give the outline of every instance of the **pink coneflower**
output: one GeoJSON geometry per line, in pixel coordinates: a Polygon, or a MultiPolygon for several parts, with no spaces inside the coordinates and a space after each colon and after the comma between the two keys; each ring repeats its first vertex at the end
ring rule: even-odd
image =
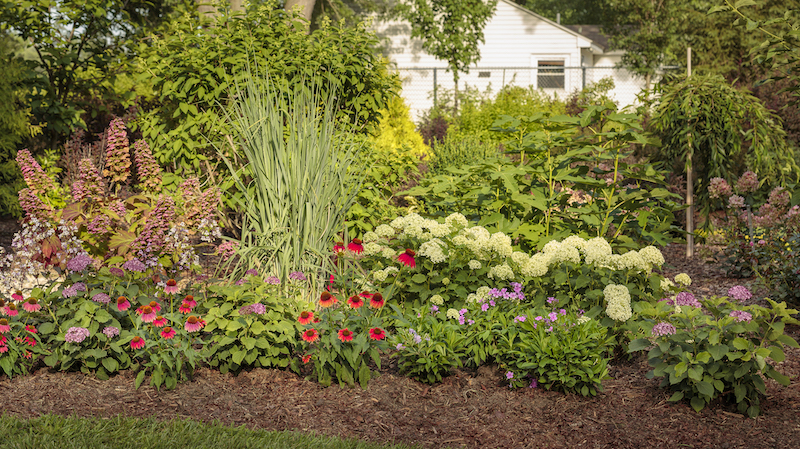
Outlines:
{"type": "Polygon", "coordinates": [[[348,306],[349,306],[353,309],[357,309],[364,305],[364,301],[361,297],[357,295],[352,295],[347,301],[348,306]]]}
{"type": "Polygon", "coordinates": [[[345,328],[338,331],[338,338],[343,342],[348,342],[353,340],[353,336],[354,334],[347,328],[345,328]]]}
{"type": "Polygon", "coordinates": [[[131,306],[130,302],[128,300],[125,296],[119,296],[117,300],[117,307],[119,311],[124,311],[128,310],[131,306]]]}
{"type": "Polygon", "coordinates": [[[196,317],[192,315],[188,317],[188,318],[185,324],[185,330],[189,332],[193,332],[198,331],[203,328],[206,323],[205,321],[196,317]]]}
{"type": "Polygon", "coordinates": [[[326,291],[321,294],[320,299],[320,306],[324,308],[330,307],[337,303],[338,301],[331,293],[326,291]]]}
{"type": "Polygon", "coordinates": [[[309,329],[305,331],[304,331],[302,335],[302,339],[308,343],[312,343],[318,339],[319,335],[316,329],[309,329]]]}
{"type": "Polygon", "coordinates": [[[384,307],[383,306],[385,302],[383,297],[381,293],[377,292],[370,297],[370,307],[378,309],[382,307],[384,307]]]}
{"type": "Polygon", "coordinates": [[[187,305],[192,308],[196,306],[198,304],[197,303],[192,295],[186,295],[184,299],[183,298],[183,303],[187,305]]]}
{"type": "Polygon", "coordinates": [[[31,325],[26,325],[26,331],[30,332],[31,333],[36,334],[38,333],[37,328],[31,325]]]}
{"type": "Polygon", "coordinates": [[[177,293],[181,290],[180,289],[177,284],[177,283],[174,279],[170,279],[166,282],[166,286],[164,288],[164,292],[167,294],[173,294],[177,293]]]}
{"type": "Polygon", "coordinates": [[[361,239],[355,238],[348,244],[347,249],[356,254],[361,254],[364,250],[361,239]]]}
{"type": "Polygon", "coordinates": [[[131,348],[135,350],[143,348],[145,346],[145,342],[144,339],[139,336],[134,336],[130,343],[131,348]]]}
{"type": "Polygon", "coordinates": [[[307,311],[303,311],[298,318],[298,322],[304,325],[308,324],[313,321],[314,316],[313,312],[307,311]]]}
{"type": "Polygon", "coordinates": [[[19,312],[15,304],[11,303],[4,307],[3,310],[5,315],[13,317],[14,316],[18,316],[19,312]]]}
{"type": "Polygon", "coordinates": [[[151,301],[149,304],[149,305],[153,311],[158,312],[161,310],[161,307],[159,303],[155,301],[151,301]]]}
{"type": "Polygon", "coordinates": [[[346,248],[344,247],[342,242],[338,242],[334,245],[333,250],[334,254],[338,254],[344,251],[346,248]]]}
{"type": "Polygon", "coordinates": [[[157,318],[151,323],[155,326],[160,328],[165,326],[168,322],[164,317],[159,315],[159,316],[155,317],[157,318]]]}
{"type": "Polygon", "coordinates": [[[23,305],[23,309],[28,312],[36,312],[40,310],[41,310],[42,306],[38,303],[37,299],[32,297],[27,300],[23,305]]]}
{"type": "Polygon", "coordinates": [[[183,303],[182,303],[178,310],[179,310],[180,313],[184,314],[188,314],[192,312],[192,307],[191,307],[185,302],[183,303]]]}
{"type": "Polygon", "coordinates": [[[165,339],[171,339],[176,335],[176,331],[171,327],[166,327],[161,330],[160,335],[165,339]]]}
{"type": "Polygon", "coordinates": [[[416,253],[410,249],[406,249],[404,253],[403,253],[398,256],[398,260],[402,263],[411,268],[415,268],[416,265],[415,258],[416,253]]]}
{"type": "Polygon", "coordinates": [[[386,338],[386,334],[384,330],[380,328],[373,328],[369,330],[369,337],[374,340],[382,340],[386,338]]]}
{"type": "Polygon", "coordinates": [[[20,290],[16,290],[11,296],[15,301],[21,301],[23,300],[23,296],[21,291],[20,290]]]}
{"type": "Polygon", "coordinates": [[[0,333],[6,333],[10,331],[10,326],[7,320],[8,319],[2,318],[4,319],[0,319],[0,333]]]}
{"type": "Polygon", "coordinates": [[[144,323],[150,323],[154,321],[157,317],[156,312],[149,306],[141,306],[136,311],[140,316],[140,317],[144,323]]]}

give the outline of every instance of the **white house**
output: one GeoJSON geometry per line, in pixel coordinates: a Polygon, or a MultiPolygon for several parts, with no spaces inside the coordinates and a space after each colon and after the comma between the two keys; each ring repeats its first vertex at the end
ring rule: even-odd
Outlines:
{"type": "MultiPolygon", "coordinates": [[[[633,76],[629,71],[613,68],[621,58],[623,52],[606,50],[607,41],[599,32],[599,27],[595,25],[564,26],[541,16],[508,0],[499,0],[494,14],[484,28],[485,41],[480,47],[481,60],[466,74],[462,74],[458,83],[461,90],[465,84],[483,91],[490,87],[495,92],[508,83],[523,86],[531,86],[562,98],[606,76],[613,77],[616,88],[610,93],[620,107],[635,103],[637,95],[644,86],[644,79],[633,76]]],[[[442,89],[453,89],[453,76],[447,69],[447,63],[422,51],[422,40],[410,38],[411,25],[402,21],[384,21],[373,24],[376,34],[385,40],[385,51],[399,72],[403,83],[402,95],[410,105],[414,119],[433,106],[435,98],[442,89]]]]}

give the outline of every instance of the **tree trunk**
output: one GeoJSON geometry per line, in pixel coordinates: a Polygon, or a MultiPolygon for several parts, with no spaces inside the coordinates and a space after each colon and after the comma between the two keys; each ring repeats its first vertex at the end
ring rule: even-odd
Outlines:
{"type": "Polygon", "coordinates": [[[196,0],[197,8],[199,14],[201,19],[213,20],[214,16],[216,15],[216,11],[215,7],[211,4],[211,0],[196,0]]]}
{"type": "Polygon", "coordinates": [[[290,11],[297,6],[300,10],[300,15],[306,20],[310,23],[312,16],[316,0],[286,0],[284,8],[286,11],[290,11]]]}
{"type": "Polygon", "coordinates": [[[231,11],[235,13],[244,13],[243,0],[230,0],[230,3],[231,11]]]}

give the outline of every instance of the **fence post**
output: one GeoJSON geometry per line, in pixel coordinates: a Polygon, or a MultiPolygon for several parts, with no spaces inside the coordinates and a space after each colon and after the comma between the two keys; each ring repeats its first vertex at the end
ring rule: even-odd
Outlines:
{"type": "Polygon", "coordinates": [[[584,66],[582,66],[582,89],[585,89],[586,85],[586,67],[584,66]]]}
{"type": "Polygon", "coordinates": [[[433,67],[433,85],[434,83],[433,90],[433,96],[434,110],[437,106],[437,69],[433,67]]]}

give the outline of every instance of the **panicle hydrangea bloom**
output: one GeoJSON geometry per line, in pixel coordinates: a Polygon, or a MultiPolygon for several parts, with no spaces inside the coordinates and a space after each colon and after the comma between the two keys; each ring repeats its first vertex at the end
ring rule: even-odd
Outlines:
{"type": "Polygon", "coordinates": [[[435,305],[439,306],[443,305],[444,302],[442,296],[435,294],[430,297],[430,302],[435,305]]]}
{"type": "Polygon", "coordinates": [[[691,283],[691,279],[688,274],[684,273],[679,273],[681,274],[676,275],[674,279],[676,283],[684,287],[688,287],[691,283]]]}
{"type": "Polygon", "coordinates": [[[734,317],[736,322],[750,322],[752,318],[752,314],[748,312],[739,310],[734,310],[729,313],[729,316],[734,317]]]}
{"type": "Polygon", "coordinates": [[[542,253],[536,253],[527,261],[525,265],[520,268],[520,272],[525,276],[532,277],[540,277],[547,274],[549,265],[549,257],[542,253]]]}
{"type": "Polygon", "coordinates": [[[100,199],[104,194],[104,182],[102,178],[90,158],[84,158],[79,163],[78,170],[79,168],[78,179],[73,184],[71,188],[72,197],[75,201],[94,200],[100,199]]]}
{"type": "Polygon", "coordinates": [[[720,177],[715,177],[710,179],[708,190],[710,198],[715,199],[729,197],[732,193],[732,189],[725,179],[720,177]]]}
{"type": "Polygon", "coordinates": [[[147,217],[143,228],[139,234],[131,245],[131,250],[135,253],[141,253],[147,256],[156,256],[163,250],[165,243],[165,237],[172,226],[172,223],[176,221],[175,203],[172,197],[168,195],[159,195],[158,199],[153,209],[147,217]]]}
{"type": "Polygon", "coordinates": [[[85,328],[79,327],[70,327],[65,335],[65,341],[72,343],[80,343],[86,339],[90,334],[89,330],[85,328]]]}
{"type": "Polygon", "coordinates": [[[131,166],[129,142],[123,121],[119,118],[114,118],[109,125],[107,132],[106,159],[106,163],[103,175],[110,178],[112,182],[124,183],[128,178],[131,166]]]}
{"type": "Polygon", "coordinates": [[[676,296],[674,301],[676,306],[681,306],[700,307],[702,306],[692,293],[688,292],[679,292],[676,296]]]}
{"type": "Polygon", "coordinates": [[[418,254],[428,258],[435,264],[444,262],[447,258],[442,248],[446,246],[444,242],[437,238],[432,239],[423,243],[420,246],[418,254]]]}
{"type": "Polygon", "coordinates": [[[736,300],[741,301],[748,300],[752,298],[752,294],[746,287],[739,285],[731,287],[728,291],[728,296],[736,300]]]}
{"type": "Polygon", "coordinates": [[[628,288],[624,285],[609,284],[605,287],[603,292],[607,302],[606,314],[611,318],[617,321],[626,321],[632,316],[631,301],[631,297],[628,288]]]}
{"type": "Polygon", "coordinates": [[[661,322],[657,324],[652,328],[652,336],[657,337],[670,335],[674,335],[676,332],[676,328],[672,324],[665,322],[661,322]]]}
{"type": "Polygon", "coordinates": [[[472,270],[477,270],[481,268],[482,266],[481,262],[476,260],[470,260],[468,263],[469,268],[472,270]]]}
{"type": "Polygon", "coordinates": [[[155,159],[149,146],[144,140],[137,140],[134,144],[134,150],[135,160],[137,168],[137,172],[140,184],[145,190],[156,191],[160,188],[162,183],[161,172],[161,168],[155,159]]]}
{"type": "Polygon", "coordinates": [[[29,150],[26,149],[18,151],[16,158],[17,163],[22,173],[24,179],[30,191],[34,195],[44,194],[56,190],[55,182],[47,175],[37,161],[34,159],[29,150]]]}
{"type": "Polygon", "coordinates": [[[777,186],[770,192],[768,201],[771,205],[779,209],[783,209],[787,207],[790,203],[792,194],[788,190],[783,187],[777,186]]]}
{"type": "Polygon", "coordinates": [[[728,200],[728,207],[731,208],[743,208],[745,205],[745,200],[742,196],[736,195],[731,195],[728,200]]]}
{"type": "Polygon", "coordinates": [[[90,233],[98,235],[109,233],[111,231],[112,223],[112,218],[105,214],[98,214],[91,219],[87,224],[87,229],[90,233]]]}
{"type": "Polygon", "coordinates": [[[736,190],[740,193],[748,193],[755,192],[759,186],[759,182],[755,173],[751,171],[747,171],[741,175],[736,184],[736,190]]]}
{"type": "Polygon", "coordinates": [[[54,209],[40,200],[32,190],[28,188],[24,188],[18,192],[18,199],[21,207],[26,213],[26,217],[34,217],[40,220],[48,220],[53,217],[54,209]]]}

